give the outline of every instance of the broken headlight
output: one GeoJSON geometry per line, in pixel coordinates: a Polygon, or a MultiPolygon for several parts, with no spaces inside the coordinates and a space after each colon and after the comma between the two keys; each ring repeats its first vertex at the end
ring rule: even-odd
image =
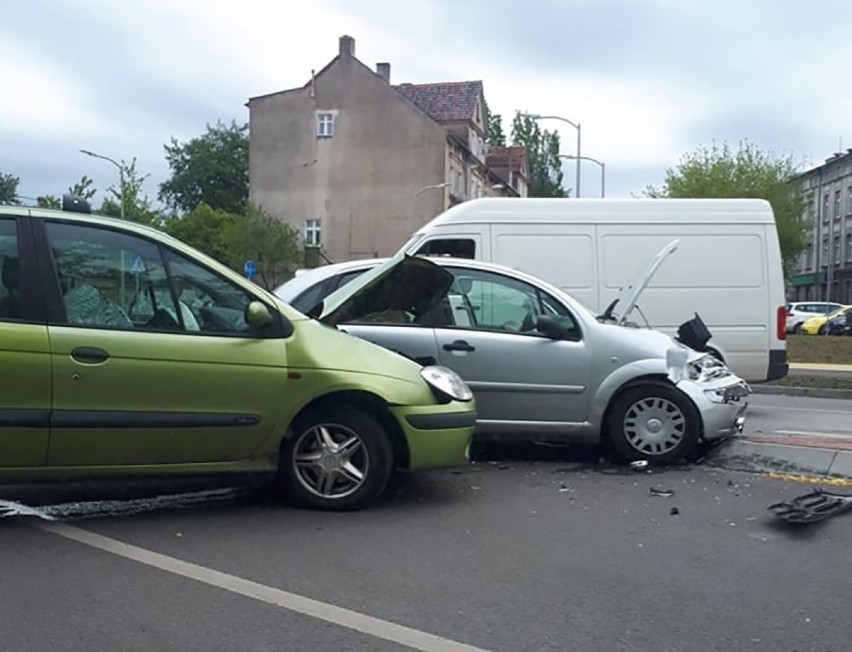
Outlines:
{"type": "Polygon", "coordinates": [[[709,400],[715,403],[727,403],[738,402],[742,399],[748,397],[749,393],[748,386],[743,383],[738,383],[728,387],[711,389],[705,390],[705,394],[709,400]]]}
{"type": "Polygon", "coordinates": [[[688,368],[688,378],[696,382],[704,382],[732,375],[731,373],[722,361],[710,354],[707,354],[689,363],[688,368]]]}

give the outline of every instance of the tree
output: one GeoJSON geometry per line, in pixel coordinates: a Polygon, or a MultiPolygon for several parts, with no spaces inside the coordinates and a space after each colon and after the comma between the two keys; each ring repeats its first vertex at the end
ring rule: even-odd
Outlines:
{"type": "Polygon", "coordinates": [[[79,181],[68,188],[68,193],[89,201],[93,198],[96,193],[96,189],[92,188],[93,180],[85,175],[79,181]]]}
{"type": "Polygon", "coordinates": [[[709,148],[702,146],[683,156],[676,168],[667,168],[664,184],[660,190],[649,185],[645,191],[646,197],[757,198],[768,200],[774,212],[784,267],[788,275],[793,271],[796,258],[804,248],[809,224],[802,220],[805,203],[800,183],[795,182],[797,167],[790,156],[778,156],[761,150],[753,144],[743,140],[735,152],[726,142],[720,146],[715,143],[709,148]]]}
{"type": "Polygon", "coordinates": [[[43,196],[39,196],[36,198],[37,206],[40,208],[58,209],[62,206],[59,198],[53,195],[45,195],[43,196]]]}
{"type": "Polygon", "coordinates": [[[270,291],[292,276],[300,263],[301,250],[299,233],[290,226],[277,219],[260,207],[249,204],[244,216],[237,218],[225,228],[224,237],[229,253],[229,263],[232,268],[242,272],[245,261],[250,260],[255,262],[257,269],[256,282],[270,291]]]}
{"type": "Polygon", "coordinates": [[[182,217],[173,217],[167,220],[164,225],[164,231],[225,264],[231,264],[232,253],[225,234],[232,230],[235,222],[245,218],[214,209],[205,204],[201,204],[188,214],[182,217]]]}
{"type": "Polygon", "coordinates": [[[502,116],[499,114],[493,114],[486,108],[488,135],[487,141],[490,146],[506,146],[506,140],[502,124],[502,116]]]}
{"type": "Polygon", "coordinates": [[[207,133],[182,144],[172,137],[170,145],[165,145],[166,159],[171,171],[171,178],[160,185],[159,199],[178,212],[188,213],[203,203],[214,209],[234,213],[243,213],[248,201],[248,125],[238,125],[233,120],[229,127],[219,121],[215,126],[207,125],[207,133]]]}
{"type": "Polygon", "coordinates": [[[18,193],[19,178],[10,174],[0,173],[0,204],[13,205],[19,204],[18,193]]]}
{"type": "Polygon", "coordinates": [[[512,126],[512,136],[513,146],[525,146],[527,154],[529,181],[528,196],[533,197],[566,197],[567,193],[562,186],[563,175],[561,161],[559,157],[560,141],[558,131],[550,132],[546,130],[541,130],[536,120],[517,111],[512,126]]]}
{"type": "Polygon", "coordinates": [[[163,222],[160,214],[152,208],[148,196],[143,194],[142,188],[145,181],[150,175],[140,175],[136,169],[136,159],[134,158],[129,165],[122,159],[123,179],[124,184],[123,193],[121,187],[110,186],[102,203],[100,213],[106,215],[114,217],[121,217],[122,213],[121,207],[122,197],[124,204],[124,216],[126,220],[158,226],[163,222]]]}

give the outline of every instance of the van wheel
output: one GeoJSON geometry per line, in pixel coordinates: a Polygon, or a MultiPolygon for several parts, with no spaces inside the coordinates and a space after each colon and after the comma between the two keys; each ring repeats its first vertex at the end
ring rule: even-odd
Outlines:
{"type": "Polygon", "coordinates": [[[661,383],[649,383],[629,388],[616,397],[610,411],[607,423],[609,445],[614,458],[618,461],[646,460],[658,464],[668,464],[676,462],[694,452],[699,439],[700,418],[694,404],[681,392],[675,388],[661,383]]]}
{"type": "Polygon", "coordinates": [[[385,488],[393,466],[393,454],[388,435],[377,420],[362,410],[344,405],[335,408],[332,416],[328,413],[310,410],[298,418],[292,427],[293,435],[282,443],[279,465],[279,483],[289,498],[298,505],[323,510],[354,510],[363,508],[375,500],[385,488]]]}

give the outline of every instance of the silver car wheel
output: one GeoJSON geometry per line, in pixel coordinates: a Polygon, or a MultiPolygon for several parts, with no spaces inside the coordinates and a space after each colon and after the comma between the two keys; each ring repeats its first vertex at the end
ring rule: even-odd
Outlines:
{"type": "Polygon", "coordinates": [[[296,442],[293,449],[292,464],[295,476],[300,485],[313,495],[327,499],[341,499],[354,493],[363,485],[369,473],[370,461],[367,449],[360,437],[353,430],[337,424],[321,424],[313,427],[303,433],[296,442]]]}
{"type": "Polygon", "coordinates": [[[643,398],[635,402],[626,410],[623,421],[624,435],[629,444],[638,451],[647,455],[662,455],[676,448],[684,438],[687,426],[686,419],[679,406],[665,398],[651,396],[643,398]]]}

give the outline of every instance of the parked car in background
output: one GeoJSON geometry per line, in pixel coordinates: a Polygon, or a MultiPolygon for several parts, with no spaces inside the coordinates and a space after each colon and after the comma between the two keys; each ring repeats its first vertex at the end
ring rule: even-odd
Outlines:
{"type": "MultiPolygon", "coordinates": [[[[382,492],[394,467],[416,470],[465,465],[475,423],[473,394],[456,373],[444,367],[422,365],[311,320],[230,269],[161,232],[136,223],[77,212],[0,206],[0,364],[6,380],[0,393],[0,484],[49,484],[125,480],[209,479],[232,483],[247,477],[275,480],[284,493],[303,504],[319,509],[352,509],[366,506],[382,492]]],[[[411,275],[411,283],[432,283],[442,293],[452,284],[452,276],[429,269],[411,275]]]]}
{"type": "Polygon", "coordinates": [[[826,315],[843,307],[842,304],[830,302],[794,302],[786,304],[786,329],[788,333],[801,333],[803,324],[806,320],[815,316],[826,315]]]}
{"type": "Polygon", "coordinates": [[[826,334],[831,335],[852,336],[852,310],[847,310],[845,313],[827,322],[826,327],[826,334]]]}
{"type": "Polygon", "coordinates": [[[842,306],[829,314],[816,315],[804,321],[801,328],[802,333],[808,335],[822,335],[827,333],[826,326],[828,322],[836,319],[844,315],[849,311],[852,310],[852,306],[842,306]]]}
{"type": "MultiPolygon", "coordinates": [[[[746,384],[709,353],[698,352],[660,332],[631,325],[627,320],[641,291],[669,249],[665,250],[599,318],[561,290],[531,275],[499,265],[467,259],[409,257],[401,252],[389,260],[367,260],[330,265],[307,271],[274,290],[281,299],[328,324],[401,353],[426,365],[440,364],[456,371],[471,387],[477,402],[477,438],[518,438],[557,441],[576,439],[604,440],[613,456],[620,460],[646,459],[661,463],[672,462],[690,453],[701,439],[712,440],[735,433],[742,428],[749,390],[746,384]],[[429,264],[452,274],[452,286],[439,291],[433,286],[414,282],[406,267],[429,264]]],[[[682,331],[701,324],[695,320],[682,331]]],[[[696,346],[706,344],[708,334],[696,346]]]]}

